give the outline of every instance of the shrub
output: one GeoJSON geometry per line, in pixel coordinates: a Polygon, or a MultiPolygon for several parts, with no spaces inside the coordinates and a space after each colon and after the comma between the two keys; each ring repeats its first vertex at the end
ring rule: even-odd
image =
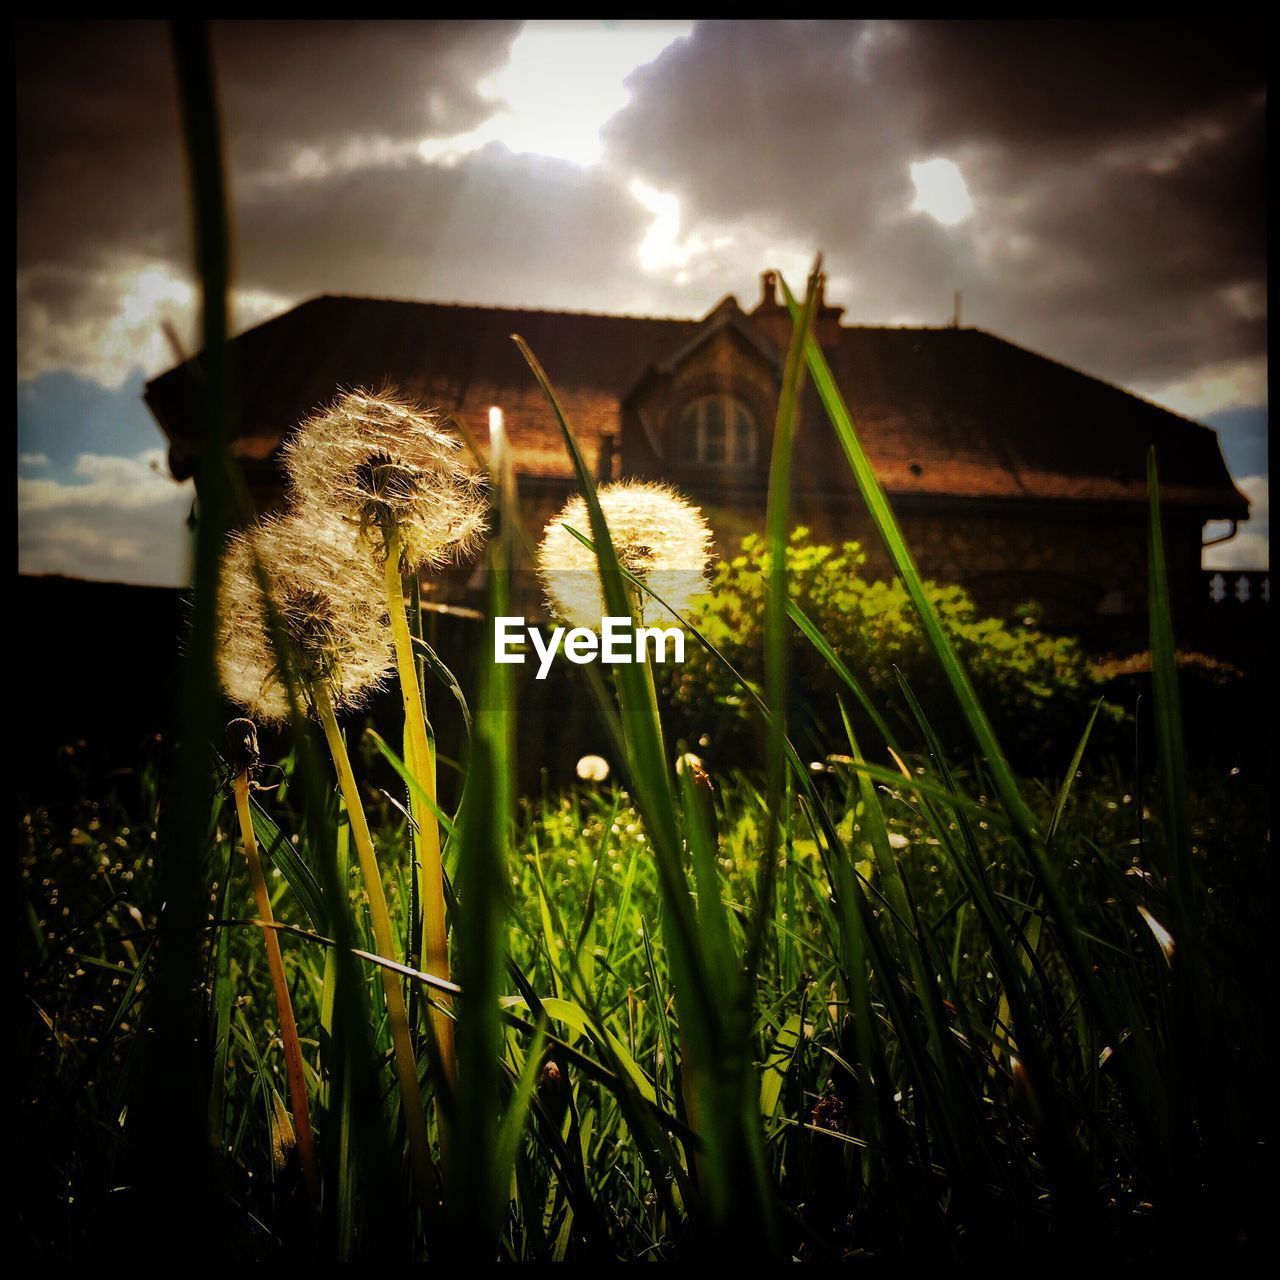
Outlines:
{"type": "MultiPolygon", "coordinates": [[[[896,733],[912,722],[897,673],[901,673],[945,738],[963,741],[963,720],[901,582],[868,581],[861,573],[866,557],[856,541],[834,546],[811,542],[807,528],[793,531],[787,553],[790,594],[861,684],[896,733]]],[[[1069,752],[1100,692],[1091,664],[1075,640],[983,616],[962,587],[927,584],[927,590],[1001,738],[1025,761],[1059,763],[1058,757],[1069,752]]],[[[763,680],[763,635],[768,556],[763,538],[748,535],[738,556],[718,562],[710,588],[692,620],[737,669],[755,685],[763,680]]],[[[691,645],[682,668],[671,668],[671,696],[679,731],[723,759],[741,759],[744,727],[755,718],[730,675],[699,646],[691,645]]],[[[852,716],[858,709],[836,674],[796,628],[791,649],[793,734],[801,741],[830,743],[844,738],[836,697],[841,695],[852,716]]],[[[869,722],[855,715],[856,729],[870,731],[869,722]]]]}

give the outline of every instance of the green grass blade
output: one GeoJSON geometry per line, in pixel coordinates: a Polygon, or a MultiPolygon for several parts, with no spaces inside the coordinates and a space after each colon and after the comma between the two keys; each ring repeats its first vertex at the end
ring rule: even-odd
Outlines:
{"type": "MultiPolygon", "coordinates": [[[[852,471],[872,521],[917,612],[929,642],[944,671],[979,750],[986,759],[1002,799],[1015,823],[1030,837],[1038,837],[1036,820],[1023,800],[1016,779],[963,666],[931,600],[885,494],[858,437],[850,415],[819,344],[811,335],[805,350],[813,381],[852,471]]],[[[799,307],[784,280],[782,288],[793,317],[800,313],[799,307]]]]}
{"type": "Polygon", "coordinates": [[[788,600],[787,607],[788,615],[850,691],[887,744],[892,747],[897,746],[894,735],[870,698],[842,660],[795,601],[788,600]]]}
{"type": "MultiPolygon", "coordinates": [[[[886,496],[855,431],[851,417],[819,345],[811,338],[806,349],[812,379],[848,462],[871,519],[915,607],[931,647],[943,669],[979,751],[992,775],[996,790],[1040,882],[1065,955],[1093,1013],[1109,1041],[1117,1044],[1125,1028],[1116,1010],[1108,1000],[1085,948],[1073,913],[1060,888],[1056,871],[1050,862],[1035,817],[1025,803],[1012,770],[969,679],[930,599],[886,496]]],[[[1146,1119],[1146,1133],[1154,1141],[1154,1126],[1150,1116],[1149,1095],[1139,1076],[1122,1057],[1119,1068],[1127,1077],[1133,1102],[1146,1119]]],[[[800,309],[784,280],[782,289],[794,317],[800,309]]]]}
{"type": "Polygon", "coordinates": [[[1149,612],[1154,721],[1166,846],[1167,872],[1180,927],[1185,930],[1193,920],[1192,892],[1195,880],[1187,803],[1187,776],[1171,605],[1164,549],[1155,448],[1148,452],[1147,469],[1149,496],[1149,612]]]}
{"type": "Polygon", "coordinates": [[[775,423],[766,508],[766,538],[769,551],[769,569],[765,604],[764,655],[766,701],[773,712],[767,726],[767,826],[757,878],[755,913],[748,942],[745,968],[750,976],[756,971],[772,909],[778,861],[778,844],[786,775],[787,663],[788,640],[787,607],[789,596],[786,552],[789,540],[791,473],[799,400],[805,368],[804,349],[811,335],[813,314],[821,278],[820,258],[810,272],[804,304],[794,318],[775,423]]]}
{"type": "MultiPolygon", "coordinates": [[[[457,1017],[458,1089],[451,1101],[453,1155],[446,1165],[453,1185],[450,1189],[451,1253],[477,1261],[492,1261],[506,1208],[508,1186],[495,1184],[493,1157],[500,1137],[496,1100],[501,1095],[503,1033],[500,1004],[502,976],[507,966],[505,935],[510,893],[507,849],[515,802],[515,751],[514,692],[510,665],[483,663],[481,670],[469,769],[458,826],[458,908],[455,935],[464,996],[457,1017]]],[[[509,614],[512,531],[510,488],[499,473],[498,529],[488,548],[488,618],[509,614]]]]}
{"type": "Polygon", "coordinates": [[[1058,831],[1070,797],[1071,792],[1097,718],[1103,704],[1100,698],[1092,711],[1067,769],[1056,797],[1054,809],[1046,834],[1046,845],[1051,847],[1058,831]]]}
{"type": "MultiPolygon", "coordinates": [[[[231,1036],[230,1032],[231,1014],[235,994],[231,978],[231,933],[227,930],[218,930],[214,939],[210,978],[211,1039],[213,1058],[209,1105],[209,1138],[220,1155],[223,1150],[226,1121],[226,1088],[231,1036]]],[[[228,856],[225,864],[218,913],[218,919],[230,919],[233,913],[235,847],[233,841],[228,841],[228,856]]],[[[134,989],[137,973],[130,985],[130,992],[134,989]]]]}
{"type": "Polygon", "coordinates": [[[396,753],[378,732],[368,727],[366,734],[416,798],[429,808],[449,838],[456,834],[456,826],[454,821],[427,792],[408,769],[400,755],[396,753]]]}
{"type": "MultiPolygon", "coordinates": [[[[742,1054],[726,1048],[724,1011],[711,976],[683,866],[682,842],[650,665],[622,664],[615,671],[630,783],[653,847],[664,908],[661,923],[678,998],[682,1065],[695,1083],[702,1123],[711,1127],[706,1146],[718,1158],[710,1190],[711,1217],[723,1245],[739,1253],[773,1254],[776,1250],[772,1201],[759,1180],[761,1136],[758,1111],[752,1097],[750,1119],[746,1107],[746,1073],[739,1067],[730,1076],[722,1069],[729,1063],[742,1063],[742,1054]]],[[[605,605],[611,616],[634,617],[632,604],[591,473],[549,379],[529,347],[517,335],[516,342],[545,395],[558,422],[589,517],[605,605]]]]}

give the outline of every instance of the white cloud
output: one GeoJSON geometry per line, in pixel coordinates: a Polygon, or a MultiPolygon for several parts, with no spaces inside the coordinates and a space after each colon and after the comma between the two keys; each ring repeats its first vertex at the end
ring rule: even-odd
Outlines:
{"type": "Polygon", "coordinates": [[[629,184],[628,191],[653,217],[653,221],[640,242],[638,256],[641,268],[650,275],[671,274],[675,285],[686,285],[691,278],[687,267],[696,259],[716,250],[728,248],[734,244],[734,237],[723,230],[714,232],[709,236],[697,231],[682,235],[682,216],[680,200],[674,193],[660,191],[637,178],[629,184]]]}
{"type": "MultiPolygon", "coordinates": [[[[1250,475],[1236,481],[1237,485],[1250,501],[1250,519],[1239,526],[1239,532],[1230,540],[1209,548],[1202,555],[1203,568],[1226,570],[1250,570],[1269,569],[1269,481],[1267,475],[1250,475]]],[[[1206,537],[1220,536],[1228,531],[1226,523],[1214,523],[1206,527],[1206,537]]]]}
{"type": "Polygon", "coordinates": [[[107,387],[119,387],[135,367],[152,374],[174,362],[164,331],[165,322],[187,329],[194,301],[193,285],[165,264],[122,256],[92,270],[46,265],[18,272],[18,312],[19,316],[18,377],[26,380],[48,370],[68,368],[107,387]],[[68,291],[80,296],[76,307],[63,305],[68,291]]]}
{"type": "Polygon", "coordinates": [[[80,577],[158,585],[183,585],[188,579],[189,540],[185,520],[193,497],[191,484],[177,484],[168,477],[162,449],[153,449],[132,457],[82,453],[74,466],[78,482],[70,483],[50,478],[18,477],[19,571],[25,573],[57,573],[80,577]]]}
{"type": "Polygon", "coordinates": [[[20,468],[39,469],[48,465],[49,461],[48,455],[42,452],[27,452],[18,454],[18,464],[20,468]]]}
{"type": "Polygon", "coordinates": [[[1267,360],[1264,356],[1244,360],[1213,364],[1182,378],[1161,385],[1137,384],[1134,389],[1149,399],[1191,419],[1200,420],[1211,414],[1235,407],[1253,407],[1267,404],[1268,395],[1267,360]]]}
{"type": "Polygon", "coordinates": [[[527,23],[512,44],[507,65],[478,83],[479,93],[494,106],[494,114],[475,129],[448,137],[423,140],[418,150],[423,159],[448,164],[495,141],[518,153],[533,153],[586,166],[598,164],[604,152],[599,133],[605,122],[628,104],[631,96],[624,83],[632,72],[659,56],[670,44],[692,31],[692,22],[626,22],[537,21],[527,23]]]}
{"type": "MultiPolygon", "coordinates": [[[[172,366],[178,357],[166,327],[186,353],[195,348],[197,293],[187,276],[166,262],[121,255],[107,258],[97,269],[45,266],[21,270],[17,279],[19,327],[18,378],[25,381],[52,370],[66,369],[115,390],[138,368],[149,378],[172,366]],[[67,294],[76,295],[76,306],[65,306],[67,294]]],[[[231,321],[233,332],[251,327],[287,308],[293,300],[264,290],[245,289],[232,294],[231,321]]]]}

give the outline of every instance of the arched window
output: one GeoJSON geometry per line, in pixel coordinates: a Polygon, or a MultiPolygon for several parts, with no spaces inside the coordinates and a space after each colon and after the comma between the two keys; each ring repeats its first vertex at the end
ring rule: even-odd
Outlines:
{"type": "Polygon", "coordinates": [[[751,413],[741,401],[729,395],[719,394],[698,398],[688,405],[680,419],[678,452],[681,460],[694,465],[749,466],[757,460],[757,429],[751,413]]]}

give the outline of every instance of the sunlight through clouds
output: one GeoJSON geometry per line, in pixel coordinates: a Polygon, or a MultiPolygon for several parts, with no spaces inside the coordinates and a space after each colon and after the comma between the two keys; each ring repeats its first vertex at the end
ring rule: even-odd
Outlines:
{"type": "Polygon", "coordinates": [[[951,227],[967,221],[973,214],[973,203],[961,171],[954,162],[944,158],[935,158],[927,161],[911,163],[909,167],[916,194],[911,210],[925,213],[944,226],[951,227]]]}
{"type": "Polygon", "coordinates": [[[1265,356],[1252,359],[1209,365],[1172,381],[1160,384],[1137,383],[1135,389],[1138,393],[1173,411],[1195,420],[1201,420],[1210,414],[1241,405],[1266,405],[1268,398],[1268,368],[1265,356]]]}
{"type": "Polygon", "coordinates": [[[598,163],[604,154],[599,132],[607,120],[627,105],[631,96],[623,84],[629,74],[659,56],[674,41],[690,34],[692,22],[586,21],[537,21],[527,23],[513,42],[507,66],[479,83],[479,92],[495,106],[495,114],[474,130],[448,138],[423,140],[418,150],[424,160],[448,164],[495,141],[518,153],[533,153],[587,167],[598,163]]]}
{"type": "Polygon", "coordinates": [[[682,217],[680,199],[673,193],[660,191],[636,177],[630,183],[627,190],[654,218],[639,246],[638,256],[642,269],[651,274],[670,273],[674,284],[681,285],[688,283],[690,276],[686,268],[692,260],[712,250],[724,248],[734,243],[730,235],[720,234],[709,239],[696,232],[681,237],[682,217]]]}
{"type": "MultiPolygon", "coordinates": [[[[41,266],[18,272],[17,283],[18,306],[21,319],[17,357],[19,380],[29,380],[49,370],[69,369],[110,389],[119,388],[136,369],[151,377],[174,364],[176,355],[164,330],[168,323],[186,347],[193,345],[196,293],[187,273],[166,262],[120,256],[93,270],[41,266]],[[66,290],[78,291],[82,303],[71,312],[45,303],[45,294],[57,298],[66,290]]],[[[290,300],[264,290],[236,290],[231,299],[233,329],[239,331],[260,323],[288,307],[290,300]]]]}

